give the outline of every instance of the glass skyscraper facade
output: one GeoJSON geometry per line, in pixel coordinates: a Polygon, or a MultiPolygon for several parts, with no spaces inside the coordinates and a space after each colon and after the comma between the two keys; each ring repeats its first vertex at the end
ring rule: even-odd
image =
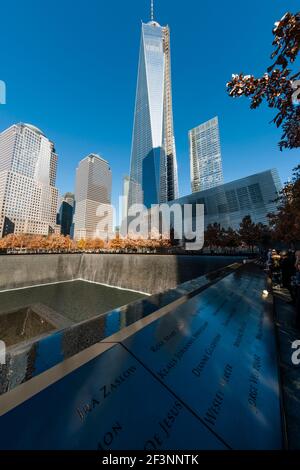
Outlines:
{"type": "Polygon", "coordinates": [[[129,206],[135,203],[143,203],[148,207],[152,205],[173,200],[178,197],[178,184],[176,155],[173,122],[171,80],[170,45],[169,28],[160,26],[156,21],[150,21],[142,26],[135,110],[131,158],[129,197],[129,206]]]}
{"type": "Polygon", "coordinates": [[[214,118],[204,123],[189,131],[190,153],[191,182],[192,192],[196,192],[206,190],[214,187],[223,184],[223,176],[220,141],[218,117],[214,117],[214,118]]]}
{"type": "Polygon", "coordinates": [[[60,225],[61,229],[60,231],[62,235],[66,236],[71,234],[72,224],[73,224],[74,202],[74,194],[67,192],[63,197],[60,202],[60,205],[58,215],[58,224],[60,225]]]}

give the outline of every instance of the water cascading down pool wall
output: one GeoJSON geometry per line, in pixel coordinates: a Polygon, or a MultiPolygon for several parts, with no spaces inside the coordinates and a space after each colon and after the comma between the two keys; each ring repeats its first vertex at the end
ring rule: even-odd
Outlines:
{"type": "MultiPolygon", "coordinates": [[[[104,314],[94,298],[104,292],[86,290],[83,305],[73,318],[63,301],[60,305],[46,304],[51,292],[32,304],[14,306],[14,317],[18,316],[21,328],[27,318],[32,335],[8,348],[5,365],[1,365],[0,428],[0,449],[162,449],[279,449],[285,446],[271,296],[264,298],[261,294],[265,286],[265,278],[254,263],[243,265],[236,258],[224,257],[135,255],[70,255],[0,256],[0,313],[7,328],[10,313],[1,308],[1,297],[28,290],[19,288],[43,284],[43,289],[52,289],[55,281],[69,302],[76,298],[76,290],[82,293],[82,283],[103,288],[103,284],[125,289],[125,307],[120,296],[119,305],[104,314]],[[96,314],[85,318],[79,316],[85,303],[93,304],[96,314]],[[38,318],[46,330],[35,335],[38,318]]],[[[118,289],[112,289],[112,296],[117,302],[115,293],[118,289]]]]}

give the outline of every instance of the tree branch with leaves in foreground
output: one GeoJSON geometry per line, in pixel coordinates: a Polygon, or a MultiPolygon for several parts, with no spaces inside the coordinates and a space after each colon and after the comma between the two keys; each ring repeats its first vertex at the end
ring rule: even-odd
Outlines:
{"type": "Polygon", "coordinates": [[[300,77],[300,71],[296,72],[291,70],[291,68],[295,62],[300,50],[300,12],[294,14],[287,12],[280,21],[276,22],[273,31],[274,39],[272,44],[275,48],[270,58],[274,61],[261,78],[256,78],[252,75],[236,74],[232,75],[232,80],[227,83],[227,91],[230,97],[240,97],[242,96],[251,97],[251,108],[255,109],[265,100],[269,107],[277,110],[277,113],[272,121],[278,128],[282,127],[283,133],[279,145],[281,151],[284,148],[296,148],[300,147],[300,107],[298,99],[300,99],[300,85],[296,84],[300,77]]]}

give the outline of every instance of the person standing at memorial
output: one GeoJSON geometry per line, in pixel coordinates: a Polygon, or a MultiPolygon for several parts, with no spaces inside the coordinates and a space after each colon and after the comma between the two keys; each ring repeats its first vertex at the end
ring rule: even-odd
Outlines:
{"type": "Polygon", "coordinates": [[[270,268],[272,264],[272,249],[269,249],[267,254],[267,258],[266,265],[267,263],[267,267],[270,271],[270,268]]]}
{"type": "Polygon", "coordinates": [[[271,276],[274,288],[275,286],[280,287],[281,283],[281,279],[280,260],[280,256],[274,248],[272,251],[272,257],[271,272],[271,276]]]}
{"type": "Polygon", "coordinates": [[[296,264],[296,273],[295,277],[296,293],[296,324],[299,329],[300,329],[300,258],[299,258],[296,264]]]}
{"type": "Polygon", "coordinates": [[[290,293],[291,291],[291,281],[292,277],[295,273],[294,258],[294,254],[291,252],[283,251],[280,253],[281,257],[280,259],[281,277],[282,287],[288,289],[290,293]]]}

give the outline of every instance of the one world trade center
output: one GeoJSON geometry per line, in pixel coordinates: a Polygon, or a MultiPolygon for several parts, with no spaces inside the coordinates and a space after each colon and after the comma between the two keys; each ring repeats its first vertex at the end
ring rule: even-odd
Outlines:
{"type": "Polygon", "coordinates": [[[163,27],[154,20],[153,13],[153,2],[151,2],[151,21],[147,23],[142,23],[142,31],[140,49],[133,132],[131,158],[130,179],[128,201],[129,206],[136,203],[144,203],[148,208],[152,205],[174,200],[178,197],[178,185],[177,166],[173,122],[171,80],[170,33],[168,25],[163,27]]]}

